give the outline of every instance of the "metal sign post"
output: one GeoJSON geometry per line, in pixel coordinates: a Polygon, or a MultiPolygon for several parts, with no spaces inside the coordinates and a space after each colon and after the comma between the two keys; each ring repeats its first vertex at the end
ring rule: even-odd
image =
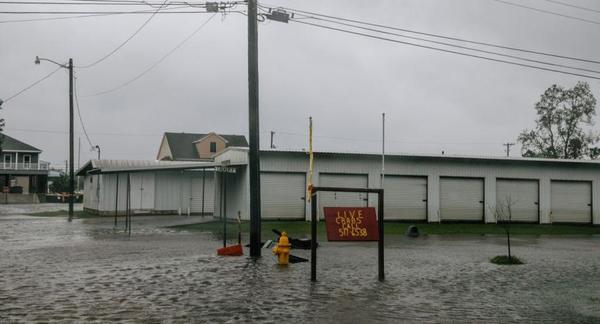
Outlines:
{"type": "Polygon", "coordinates": [[[316,282],[316,276],[317,252],[316,250],[317,240],[317,214],[318,210],[317,203],[317,192],[321,191],[330,192],[347,192],[370,193],[374,193],[378,194],[378,208],[377,212],[378,216],[378,234],[379,238],[378,243],[378,277],[379,281],[385,280],[384,261],[384,197],[384,189],[378,189],[352,188],[328,187],[312,187],[311,190],[311,281],[316,282]]]}

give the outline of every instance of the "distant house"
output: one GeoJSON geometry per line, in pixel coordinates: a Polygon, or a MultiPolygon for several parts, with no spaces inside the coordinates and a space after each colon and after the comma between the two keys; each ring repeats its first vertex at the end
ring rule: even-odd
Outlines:
{"type": "Polygon", "coordinates": [[[206,134],[184,133],[179,133],[165,132],[160,145],[158,154],[156,159],[160,161],[212,161],[215,155],[221,152],[228,147],[248,147],[248,143],[243,135],[229,135],[217,134],[213,132],[206,134]]]}
{"type": "Polygon", "coordinates": [[[8,189],[11,193],[21,193],[25,194],[40,193],[45,193],[47,189],[47,183],[49,163],[41,161],[39,157],[41,150],[7,135],[0,134],[2,142],[1,146],[0,177],[0,184],[4,190],[8,189]]]}

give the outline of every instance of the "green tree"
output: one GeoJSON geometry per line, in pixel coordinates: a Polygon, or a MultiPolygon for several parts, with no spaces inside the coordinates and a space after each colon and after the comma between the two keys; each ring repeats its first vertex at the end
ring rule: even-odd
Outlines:
{"type": "Polygon", "coordinates": [[[585,82],[579,82],[571,89],[566,89],[556,84],[547,89],[535,105],[537,116],[535,129],[522,131],[517,140],[522,144],[522,156],[527,157],[536,157],[566,159],[572,159],[589,158],[594,159],[600,156],[600,148],[592,146],[599,141],[599,136],[591,130],[595,114],[596,100],[590,89],[589,85],[585,82]]]}
{"type": "Polygon", "coordinates": [[[50,184],[49,189],[51,192],[55,193],[68,192],[69,190],[69,180],[67,176],[63,175],[53,180],[52,184],[50,184]]]}

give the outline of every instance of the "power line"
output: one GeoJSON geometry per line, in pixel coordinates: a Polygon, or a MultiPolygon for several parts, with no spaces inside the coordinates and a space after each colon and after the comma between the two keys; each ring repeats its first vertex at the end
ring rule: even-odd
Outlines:
{"type": "MultiPolygon", "coordinates": [[[[154,11],[154,9],[146,11],[129,11],[107,12],[65,12],[62,14],[79,14],[74,16],[52,17],[22,19],[8,20],[0,21],[0,23],[19,23],[26,22],[49,21],[55,20],[76,19],[84,18],[103,17],[117,15],[142,14],[148,14],[154,11]]],[[[189,8],[186,6],[182,6],[180,7],[166,8],[156,14],[205,14],[210,12],[202,11],[165,11],[176,9],[189,8]]],[[[228,13],[240,13],[242,12],[236,11],[228,11],[228,13]]],[[[39,13],[42,14],[49,14],[47,13],[39,13]]]]}
{"type": "Polygon", "coordinates": [[[545,0],[545,1],[556,4],[569,7],[587,11],[598,13],[600,13],[600,10],[597,10],[581,6],[571,4],[560,1],[554,0],[545,0]]]}
{"type": "Polygon", "coordinates": [[[142,24],[140,26],[136,31],[132,34],[123,42],[109,53],[92,63],[86,65],[80,66],[78,67],[81,68],[89,68],[105,60],[111,56],[124,46],[144,28],[156,15],[163,7],[167,2],[169,0],[164,0],[164,1],[161,6],[157,8],[155,12],[142,24]]]}
{"type": "Polygon", "coordinates": [[[216,16],[216,12],[204,22],[190,34],[177,45],[155,62],[146,69],[136,76],[125,82],[111,89],[84,96],[87,97],[101,95],[113,92],[119,90],[141,78],[143,76],[149,72],[163,61],[181,47],[203,28],[209,22],[216,16]]]}
{"type": "MultiPolygon", "coordinates": [[[[413,144],[434,144],[457,145],[495,145],[502,144],[502,142],[437,142],[417,141],[395,140],[386,140],[387,141],[396,143],[413,144]]],[[[313,135],[313,137],[327,139],[345,141],[353,141],[372,142],[376,142],[380,143],[382,139],[359,138],[345,137],[331,136],[313,135]]],[[[277,131],[277,134],[289,135],[294,136],[304,137],[308,137],[308,134],[304,133],[297,133],[281,131],[277,131]]],[[[269,132],[263,131],[262,133],[268,134],[269,132]]]]}
{"type": "MultiPolygon", "coordinates": [[[[71,14],[76,15],[108,15],[131,14],[149,14],[152,12],[144,11],[0,11],[0,14],[32,15],[47,15],[58,14],[67,15],[71,14]]],[[[205,11],[163,11],[170,8],[167,8],[155,14],[179,14],[202,13],[208,13],[205,11]]],[[[175,7],[170,9],[178,9],[189,8],[186,6],[179,7],[175,7]]]]}
{"type": "MultiPolygon", "coordinates": [[[[150,137],[162,136],[164,134],[144,134],[140,133],[136,134],[132,133],[117,133],[95,132],[88,133],[92,135],[105,136],[115,136],[150,137]]],[[[52,130],[37,129],[21,128],[5,128],[6,131],[13,131],[30,132],[34,133],[57,134],[65,134],[69,133],[68,131],[52,130]]],[[[83,134],[78,132],[77,132],[77,134],[83,134]]]]}
{"type": "Polygon", "coordinates": [[[58,68],[54,70],[40,79],[36,81],[19,91],[13,95],[5,99],[4,100],[5,103],[20,95],[21,94],[35,86],[48,78],[54,74],[62,68],[63,67],[58,67],[58,68]]]}
{"type": "Polygon", "coordinates": [[[530,10],[543,13],[562,17],[570,19],[598,25],[600,25],[600,21],[590,20],[578,17],[568,15],[555,12],[543,9],[528,6],[520,4],[502,0],[492,0],[500,3],[530,10]]]}
{"type": "MultiPolygon", "coordinates": [[[[600,64],[599,60],[586,59],[552,53],[507,46],[485,42],[471,40],[455,37],[425,32],[404,28],[395,27],[391,26],[352,19],[333,16],[302,10],[295,9],[287,7],[282,8],[295,13],[305,14],[322,17],[365,25],[369,26],[405,32],[426,36],[444,39],[469,43],[473,44],[486,46],[509,50],[558,58],[579,61],[583,62],[600,64]]],[[[312,18],[312,17],[304,15],[307,17],[312,18]]]]}
{"type": "Polygon", "coordinates": [[[89,144],[91,149],[94,149],[94,145],[93,145],[87,132],[81,114],[78,98],[77,81],[76,83],[77,78],[74,78],[74,94],[77,111],[77,112],[82,129],[84,133],[85,137],[89,144]]]}
{"type": "Polygon", "coordinates": [[[349,27],[361,29],[379,33],[401,37],[416,40],[457,48],[488,54],[515,59],[528,62],[541,64],[558,67],[600,74],[600,71],[566,65],[550,62],[531,59],[513,55],[490,51],[444,42],[426,39],[424,38],[405,35],[396,33],[388,32],[376,29],[355,25],[341,22],[333,20],[316,17],[310,17],[308,18],[332,23],[349,27]]]}
{"type": "Polygon", "coordinates": [[[332,30],[364,37],[387,41],[400,44],[423,48],[438,51],[464,56],[502,63],[518,66],[558,73],[562,74],[582,77],[596,80],[600,80],[600,77],[591,76],[589,75],[565,71],[532,65],[510,61],[503,60],[489,57],[440,48],[419,44],[412,43],[384,37],[358,32],[343,29],[329,26],[312,23],[299,20],[293,18],[289,21],[312,26],[332,30]]]}
{"type": "Polygon", "coordinates": [[[36,1],[0,1],[0,4],[26,5],[60,5],[69,6],[73,5],[76,6],[80,5],[91,6],[119,6],[123,5],[130,6],[149,6],[145,3],[141,2],[114,1],[116,2],[58,2],[36,1]]]}

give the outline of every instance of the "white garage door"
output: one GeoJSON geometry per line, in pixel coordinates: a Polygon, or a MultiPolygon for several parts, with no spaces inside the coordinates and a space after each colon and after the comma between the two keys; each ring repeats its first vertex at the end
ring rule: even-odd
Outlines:
{"type": "Polygon", "coordinates": [[[539,184],[537,180],[518,180],[498,179],[496,183],[496,206],[498,207],[498,211],[502,211],[506,212],[509,204],[511,205],[511,217],[512,221],[521,222],[539,222],[538,204],[539,190],[539,184]]]}
{"type": "Polygon", "coordinates": [[[551,181],[551,222],[557,222],[580,223],[591,223],[592,216],[591,189],[591,182],[562,181],[551,181]]]}
{"type": "Polygon", "coordinates": [[[212,214],[214,211],[214,195],[215,191],[214,182],[214,171],[208,171],[203,175],[203,171],[195,171],[193,172],[189,172],[191,175],[191,199],[190,204],[192,213],[202,213],[203,203],[203,196],[204,198],[204,213],[208,213],[212,214]]]}
{"type": "Polygon", "coordinates": [[[471,178],[440,178],[440,216],[442,221],[483,221],[484,213],[484,183],[483,179],[471,178]]]}
{"type": "Polygon", "coordinates": [[[393,176],[386,175],[384,183],[384,199],[385,219],[390,220],[427,220],[427,177],[393,176]]]}
{"type": "Polygon", "coordinates": [[[261,218],[266,219],[305,219],[305,202],[306,184],[305,180],[306,176],[304,173],[277,173],[263,172],[261,175],[261,218]]]}
{"type": "MultiPolygon", "coordinates": [[[[368,194],[364,193],[327,192],[320,192],[318,199],[320,207],[319,210],[319,215],[322,215],[323,207],[366,207],[368,194]]],[[[319,176],[319,186],[328,187],[364,188],[368,188],[368,176],[361,174],[342,174],[320,173],[319,176]]]]}

